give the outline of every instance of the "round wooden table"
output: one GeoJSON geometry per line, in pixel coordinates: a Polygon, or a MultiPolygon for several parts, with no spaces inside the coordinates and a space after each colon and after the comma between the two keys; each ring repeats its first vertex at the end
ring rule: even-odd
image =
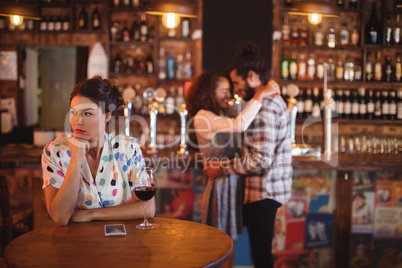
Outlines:
{"type": "Polygon", "coordinates": [[[158,225],[155,229],[147,230],[136,229],[135,225],[143,220],[123,221],[102,221],[82,223],[72,223],[66,226],[50,226],[37,229],[27,233],[13,240],[7,247],[5,251],[5,260],[9,267],[142,267],[217,267],[226,261],[233,252],[233,242],[227,234],[215,228],[202,224],[189,221],[158,217],[150,220],[158,225]],[[103,225],[121,223],[125,224],[127,235],[123,237],[105,237],[103,225]]]}

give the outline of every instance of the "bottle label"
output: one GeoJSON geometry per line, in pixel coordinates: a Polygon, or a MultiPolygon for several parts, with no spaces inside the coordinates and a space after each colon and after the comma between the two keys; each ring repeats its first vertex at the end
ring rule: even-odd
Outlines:
{"type": "Polygon", "coordinates": [[[62,23],[59,21],[55,23],[55,29],[56,31],[60,31],[62,28],[62,23]]]}
{"type": "Polygon", "coordinates": [[[297,74],[297,63],[293,62],[291,64],[290,62],[289,70],[290,74],[295,75],[297,74]]]}
{"type": "Polygon", "coordinates": [[[342,80],[343,78],[343,74],[344,76],[343,71],[343,67],[337,67],[336,70],[336,77],[338,80],[342,80]]]}
{"type": "Polygon", "coordinates": [[[375,116],[379,117],[380,116],[381,116],[382,107],[381,106],[381,102],[379,101],[375,103],[375,116]]]}
{"type": "Polygon", "coordinates": [[[297,112],[299,113],[303,113],[304,111],[304,102],[302,101],[297,101],[296,105],[297,107],[297,112]]]}
{"type": "Polygon", "coordinates": [[[314,80],[315,68],[315,66],[313,65],[309,65],[307,68],[307,73],[310,80],[314,80]]]}
{"type": "Polygon", "coordinates": [[[359,112],[361,115],[365,115],[367,112],[367,105],[365,104],[360,104],[359,107],[359,112]]]}
{"type": "Polygon", "coordinates": [[[375,107],[374,103],[368,103],[367,106],[367,112],[370,113],[374,113],[375,109],[375,107]]]}
{"type": "Polygon", "coordinates": [[[397,63],[395,67],[395,75],[396,81],[400,81],[401,79],[402,72],[401,63],[397,63]]]}
{"type": "Polygon", "coordinates": [[[376,63],[375,68],[375,80],[381,80],[382,76],[382,68],[381,63],[376,63]]]}
{"type": "Polygon", "coordinates": [[[324,75],[324,66],[322,64],[318,64],[320,65],[317,65],[317,76],[319,79],[323,79],[324,75]]]}
{"type": "Polygon", "coordinates": [[[93,28],[98,28],[100,25],[99,20],[97,17],[95,20],[94,18],[93,24],[93,28]]]}
{"type": "Polygon", "coordinates": [[[389,114],[392,115],[396,115],[397,113],[397,107],[396,103],[393,103],[389,104],[389,114]]]}
{"type": "Polygon", "coordinates": [[[298,68],[299,66],[298,75],[299,76],[298,79],[300,80],[304,80],[306,75],[306,64],[302,62],[300,62],[298,68]]]}
{"type": "Polygon", "coordinates": [[[402,119],[402,102],[399,102],[397,105],[397,117],[398,119],[402,119]]]}
{"type": "Polygon", "coordinates": [[[339,101],[337,104],[337,111],[339,114],[343,114],[344,112],[344,103],[343,101],[339,101]]]}
{"type": "Polygon", "coordinates": [[[359,104],[357,103],[353,103],[352,106],[352,114],[359,114],[359,104]]]}
{"type": "Polygon", "coordinates": [[[307,99],[306,101],[305,99],[304,106],[304,111],[309,113],[310,112],[312,111],[312,100],[307,99]]]}
{"type": "Polygon", "coordinates": [[[389,107],[388,103],[384,103],[383,105],[382,103],[382,115],[388,115],[390,111],[390,107],[389,107]]]}
{"type": "Polygon", "coordinates": [[[316,32],[314,36],[315,37],[314,44],[317,46],[322,46],[323,44],[323,39],[324,37],[322,33],[320,32],[316,32]]]}
{"type": "Polygon", "coordinates": [[[344,114],[351,114],[352,108],[352,106],[350,102],[346,102],[344,105],[344,114]]]}

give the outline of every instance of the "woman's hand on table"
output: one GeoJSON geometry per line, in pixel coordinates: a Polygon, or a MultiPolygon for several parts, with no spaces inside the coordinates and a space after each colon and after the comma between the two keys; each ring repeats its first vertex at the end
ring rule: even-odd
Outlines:
{"type": "Polygon", "coordinates": [[[91,218],[92,212],[93,211],[87,209],[83,210],[75,209],[70,219],[70,222],[87,222],[92,221],[92,216],[91,218]]]}

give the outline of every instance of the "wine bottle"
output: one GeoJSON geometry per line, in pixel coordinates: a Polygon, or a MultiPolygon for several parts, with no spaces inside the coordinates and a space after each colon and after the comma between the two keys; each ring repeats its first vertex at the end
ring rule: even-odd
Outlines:
{"type": "Polygon", "coordinates": [[[349,31],[347,28],[347,24],[345,23],[343,23],[340,33],[340,43],[342,47],[348,47],[349,43],[350,36],[349,31]]]}
{"type": "Polygon", "coordinates": [[[328,75],[327,76],[328,81],[331,82],[335,80],[335,68],[336,70],[334,60],[332,56],[333,55],[329,55],[328,59],[327,72],[328,75]]]}
{"type": "Polygon", "coordinates": [[[170,87],[169,93],[166,99],[166,113],[169,114],[173,114],[175,110],[175,100],[174,93],[175,89],[174,87],[170,87]]]}
{"type": "Polygon", "coordinates": [[[335,48],[336,44],[336,36],[334,27],[330,27],[329,30],[329,32],[327,36],[328,46],[330,48],[335,48]]]}
{"type": "Polygon", "coordinates": [[[337,0],[336,3],[339,8],[344,8],[344,0],[337,0]]]}
{"type": "Polygon", "coordinates": [[[146,60],[145,59],[146,72],[150,74],[154,72],[154,63],[152,55],[152,50],[149,46],[148,49],[146,60]]]}
{"type": "Polygon", "coordinates": [[[349,90],[345,90],[344,95],[344,109],[343,118],[347,118],[347,119],[351,118],[352,110],[352,104],[350,96],[350,92],[349,90]]]}
{"type": "Polygon", "coordinates": [[[165,51],[164,47],[160,47],[159,53],[158,66],[158,79],[162,80],[166,79],[167,75],[167,62],[165,56],[165,51]]]}
{"type": "Polygon", "coordinates": [[[189,18],[185,17],[184,19],[183,17],[182,24],[182,30],[181,32],[182,38],[188,38],[190,34],[190,22],[189,18]]]}
{"type": "Polygon", "coordinates": [[[308,45],[308,29],[306,23],[306,22],[303,18],[301,25],[301,27],[299,29],[299,47],[304,47],[308,45]]]}
{"type": "Polygon", "coordinates": [[[63,31],[69,31],[70,29],[70,22],[69,15],[66,15],[63,20],[62,27],[63,31]]]}
{"type": "Polygon", "coordinates": [[[134,14],[133,17],[133,21],[131,29],[132,33],[133,41],[140,41],[140,24],[138,22],[138,18],[137,14],[134,14]]]}
{"type": "Polygon", "coordinates": [[[354,81],[361,81],[362,79],[362,69],[361,62],[360,58],[355,58],[354,63],[354,81]]]}
{"type": "Polygon", "coordinates": [[[324,76],[324,59],[323,55],[320,54],[318,57],[318,62],[316,68],[316,76],[317,80],[323,80],[324,76]]]}
{"type": "Polygon", "coordinates": [[[97,6],[95,8],[92,13],[91,18],[91,22],[92,30],[99,30],[101,26],[101,18],[100,13],[97,6]]]}
{"type": "Polygon", "coordinates": [[[375,105],[373,97],[373,90],[369,90],[365,93],[367,94],[366,100],[367,104],[367,114],[366,118],[372,120],[370,119],[374,119],[375,105]]]}
{"type": "Polygon", "coordinates": [[[309,88],[307,88],[306,95],[304,101],[304,117],[309,118],[307,117],[311,116],[312,112],[313,100],[312,102],[311,89],[309,88]]]}
{"type": "Polygon", "coordinates": [[[299,42],[299,33],[296,26],[294,26],[292,27],[291,36],[291,46],[297,47],[299,42]]]}
{"type": "Polygon", "coordinates": [[[366,81],[368,82],[373,81],[374,77],[373,70],[372,56],[371,52],[367,52],[367,60],[365,68],[366,72],[366,81]]]}
{"type": "Polygon", "coordinates": [[[396,55],[395,72],[395,76],[394,80],[397,82],[400,82],[402,79],[401,80],[402,73],[401,58],[401,54],[399,51],[396,55]]]}
{"type": "Polygon", "coordinates": [[[352,113],[352,118],[354,119],[358,119],[359,117],[359,113],[360,105],[359,101],[358,94],[357,90],[352,90],[351,99],[352,105],[351,109],[352,113]]]}
{"type": "Polygon", "coordinates": [[[181,80],[183,77],[183,55],[179,54],[178,56],[177,54],[176,69],[176,73],[175,75],[176,79],[181,80]]]}
{"type": "Polygon", "coordinates": [[[292,51],[291,54],[291,58],[289,64],[289,76],[291,80],[296,80],[297,78],[298,69],[296,57],[296,51],[292,51]]]}
{"type": "Polygon", "coordinates": [[[167,62],[167,79],[168,79],[172,80],[175,79],[175,64],[173,56],[173,52],[169,52],[169,54],[167,62]]]}
{"type": "Polygon", "coordinates": [[[147,42],[148,28],[148,26],[146,20],[146,15],[144,14],[141,15],[140,32],[140,41],[143,42],[147,42]]]}
{"type": "Polygon", "coordinates": [[[288,52],[287,50],[283,50],[281,65],[281,75],[282,79],[287,80],[288,80],[289,76],[289,67],[288,52]]]}
{"type": "Polygon", "coordinates": [[[55,27],[55,31],[61,31],[62,29],[62,20],[60,15],[59,14],[56,18],[55,27]]]}
{"type": "Polygon", "coordinates": [[[314,80],[315,78],[315,74],[316,70],[315,61],[314,53],[312,52],[310,52],[310,55],[308,60],[307,61],[307,76],[309,80],[314,80]]]}
{"type": "Polygon", "coordinates": [[[391,62],[390,55],[388,54],[387,53],[385,63],[383,71],[383,80],[386,82],[392,82],[393,80],[394,73],[393,69],[394,69],[391,62]]]}
{"type": "Polygon", "coordinates": [[[303,81],[306,80],[307,65],[305,57],[306,57],[305,53],[303,52],[301,52],[299,56],[298,65],[298,69],[297,80],[303,81]]]}
{"type": "Polygon", "coordinates": [[[86,10],[85,7],[83,7],[80,12],[79,15],[78,26],[79,24],[79,30],[87,30],[88,28],[88,15],[86,10]]]}
{"type": "Polygon", "coordinates": [[[121,40],[125,42],[129,42],[130,40],[130,34],[129,30],[127,26],[127,19],[124,19],[124,27],[121,32],[121,40]]]}
{"type": "Polygon", "coordinates": [[[382,38],[382,26],[377,16],[377,12],[376,3],[374,0],[372,3],[371,11],[371,15],[367,23],[366,24],[365,28],[366,44],[378,44],[381,42],[382,38]]]}
{"type": "Polygon", "coordinates": [[[146,72],[146,68],[144,58],[142,54],[142,49],[139,47],[136,48],[136,53],[134,61],[134,69],[137,74],[141,74],[145,72],[146,72]]]}
{"type": "Polygon", "coordinates": [[[382,107],[381,112],[381,119],[385,120],[389,119],[390,106],[389,103],[389,98],[388,96],[389,94],[387,90],[382,90],[381,93],[381,103],[382,107]]]}
{"type": "Polygon", "coordinates": [[[296,102],[297,112],[297,117],[299,118],[303,118],[304,116],[304,100],[303,89],[300,89],[297,98],[296,102]]]}
{"type": "Polygon", "coordinates": [[[122,71],[122,58],[120,54],[121,53],[117,53],[114,59],[113,64],[113,72],[117,74],[121,73],[122,71]]]}
{"type": "Polygon", "coordinates": [[[365,88],[362,87],[358,89],[359,95],[359,118],[364,119],[368,118],[367,117],[367,112],[368,114],[367,107],[366,92],[365,88]]]}
{"type": "Polygon", "coordinates": [[[318,87],[314,87],[313,90],[312,110],[312,117],[317,118],[321,117],[320,116],[320,110],[321,112],[320,106],[319,89],[318,87]]]}
{"type": "Polygon", "coordinates": [[[55,29],[55,22],[53,16],[50,16],[47,24],[47,30],[50,31],[54,31],[55,29]]]}
{"type": "Polygon", "coordinates": [[[402,89],[399,89],[397,95],[397,118],[398,120],[402,120],[402,89]]]}
{"type": "Polygon", "coordinates": [[[344,80],[349,81],[353,81],[354,79],[354,64],[350,56],[347,56],[344,68],[344,80]]]}
{"type": "Polygon", "coordinates": [[[385,39],[386,45],[390,45],[394,42],[392,34],[393,32],[393,28],[391,24],[391,16],[389,15],[388,14],[386,22],[385,35],[385,39]]]}
{"type": "Polygon", "coordinates": [[[187,50],[185,56],[184,73],[185,73],[184,75],[185,79],[191,79],[192,77],[192,55],[190,50],[187,50]]]}
{"type": "Polygon", "coordinates": [[[340,55],[339,54],[338,59],[335,73],[337,81],[338,80],[343,80],[344,74],[344,69],[342,60],[342,56],[340,55]]]}
{"type": "Polygon", "coordinates": [[[284,16],[284,21],[282,25],[282,44],[286,46],[287,46],[291,44],[290,37],[290,27],[288,23],[288,16],[284,16]]]}
{"type": "Polygon", "coordinates": [[[382,111],[381,93],[379,90],[376,90],[374,93],[374,106],[375,104],[374,117],[376,119],[381,119],[382,111]]]}
{"type": "Polygon", "coordinates": [[[396,17],[395,26],[393,28],[393,44],[398,45],[400,44],[400,33],[401,29],[400,20],[400,14],[397,14],[396,17]]]}
{"type": "Polygon", "coordinates": [[[127,54],[126,57],[126,62],[124,68],[125,66],[125,73],[127,74],[131,74],[135,71],[135,67],[134,58],[129,54],[127,54]]]}
{"type": "Polygon", "coordinates": [[[377,81],[382,81],[383,77],[382,76],[382,72],[381,55],[381,51],[378,50],[377,52],[377,56],[374,69],[374,80],[377,81]]]}
{"type": "Polygon", "coordinates": [[[388,119],[391,120],[396,120],[397,116],[397,107],[396,94],[394,90],[390,90],[389,95],[389,112],[388,119]]]}
{"type": "Polygon", "coordinates": [[[322,31],[321,23],[320,25],[319,23],[317,31],[314,34],[314,45],[317,46],[321,46],[323,45],[324,35],[322,31]]]}
{"type": "Polygon", "coordinates": [[[343,118],[344,116],[344,100],[343,91],[340,89],[338,89],[336,93],[336,103],[337,107],[336,107],[338,118],[343,118]]]}

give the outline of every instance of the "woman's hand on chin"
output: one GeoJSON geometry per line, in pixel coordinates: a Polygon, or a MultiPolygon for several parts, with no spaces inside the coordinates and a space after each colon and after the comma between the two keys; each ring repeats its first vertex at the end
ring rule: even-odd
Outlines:
{"type": "Polygon", "coordinates": [[[71,159],[74,160],[83,160],[90,147],[89,141],[78,138],[77,138],[72,135],[70,135],[66,138],[68,139],[68,144],[71,154],[71,159]]]}

